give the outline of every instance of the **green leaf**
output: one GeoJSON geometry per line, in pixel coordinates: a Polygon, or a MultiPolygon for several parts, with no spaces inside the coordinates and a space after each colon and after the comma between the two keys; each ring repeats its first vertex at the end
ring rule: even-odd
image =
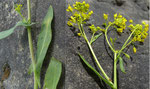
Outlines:
{"type": "Polygon", "coordinates": [[[30,26],[34,24],[34,23],[31,24],[23,23],[23,21],[19,21],[15,26],[7,30],[0,32],[0,39],[6,38],[7,37],[13,33],[16,28],[16,27],[21,26],[30,26]]]}
{"type": "MultiPolygon", "coordinates": [[[[42,23],[41,30],[41,31],[38,37],[37,50],[36,57],[37,61],[36,66],[36,73],[38,78],[36,79],[40,79],[40,74],[42,65],[47,52],[49,46],[52,38],[51,24],[53,17],[53,10],[52,6],[50,6],[46,15],[42,23]]],[[[40,88],[40,80],[37,80],[39,86],[40,88]]]]}
{"type": "Polygon", "coordinates": [[[56,89],[57,87],[58,82],[59,82],[62,70],[62,63],[54,58],[55,57],[52,57],[48,68],[45,76],[44,84],[44,88],[42,89],[56,89]]]}
{"type": "Polygon", "coordinates": [[[79,56],[88,67],[94,72],[96,73],[94,74],[98,74],[96,75],[106,83],[112,87],[113,87],[113,84],[111,83],[100,75],[88,62],[83,58],[84,57],[79,54],[81,53],[78,53],[79,56]]]}
{"type": "Polygon", "coordinates": [[[114,46],[114,43],[112,38],[110,36],[110,41],[113,46],[114,46]]]}
{"type": "Polygon", "coordinates": [[[103,33],[101,33],[97,34],[96,36],[93,36],[95,37],[91,39],[90,44],[91,44],[97,40],[102,34],[103,33]]]}
{"type": "Polygon", "coordinates": [[[124,68],[123,61],[123,60],[120,56],[119,58],[120,68],[123,73],[126,73],[124,68]]]}
{"type": "Polygon", "coordinates": [[[123,52],[124,55],[129,59],[130,59],[130,55],[128,55],[128,54],[123,52]]]}

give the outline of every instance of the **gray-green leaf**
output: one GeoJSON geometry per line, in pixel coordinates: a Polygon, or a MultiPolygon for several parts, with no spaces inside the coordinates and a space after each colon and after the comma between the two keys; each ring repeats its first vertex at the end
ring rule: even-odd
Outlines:
{"type": "Polygon", "coordinates": [[[59,81],[61,75],[62,69],[62,63],[54,58],[55,57],[52,57],[48,68],[45,76],[44,85],[44,89],[56,89],[57,87],[57,85],[59,81]]]}
{"type": "Polygon", "coordinates": [[[97,40],[102,34],[103,33],[100,33],[96,35],[92,38],[94,39],[91,39],[90,44],[91,44],[97,40]]]}
{"type": "MultiPolygon", "coordinates": [[[[53,10],[52,6],[50,6],[46,15],[42,23],[41,30],[41,31],[38,37],[37,49],[36,58],[37,59],[36,68],[37,77],[39,77],[37,79],[40,79],[40,74],[42,65],[48,49],[50,43],[52,38],[51,24],[53,17],[53,10]]],[[[37,81],[39,86],[40,88],[40,81],[39,80],[37,81]]]]}
{"type": "Polygon", "coordinates": [[[21,26],[30,26],[34,24],[34,23],[31,24],[23,23],[23,21],[19,21],[15,26],[7,30],[0,32],[0,39],[2,39],[7,37],[13,33],[16,27],[21,26]]]}
{"type": "Polygon", "coordinates": [[[126,73],[124,68],[123,61],[123,60],[120,56],[119,58],[120,68],[123,73],[126,73]]]}

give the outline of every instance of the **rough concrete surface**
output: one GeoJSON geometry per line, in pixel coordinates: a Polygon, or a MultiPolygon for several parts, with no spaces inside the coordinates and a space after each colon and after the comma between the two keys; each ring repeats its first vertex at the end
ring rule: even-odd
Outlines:
{"type": "MultiPolygon", "coordinates": [[[[85,42],[82,38],[76,36],[72,30],[66,25],[68,18],[71,15],[65,10],[70,3],[71,5],[77,1],[84,1],[82,0],[65,0],[67,1],[61,0],[32,0],[32,22],[40,22],[35,25],[31,28],[33,29],[32,33],[34,45],[34,49],[36,50],[37,37],[40,31],[40,25],[48,9],[49,5],[52,5],[54,9],[54,18],[52,26],[53,30],[53,39],[46,57],[44,62],[41,76],[42,82],[43,80],[45,71],[48,65],[49,59],[52,55],[63,63],[63,70],[60,82],[59,83],[58,89],[110,89],[110,87],[106,85],[101,81],[98,78],[93,72],[88,69],[76,54],[76,52],[80,52],[90,64],[94,67],[94,61],[93,61],[88,48],[85,42]]],[[[8,63],[11,69],[9,77],[3,83],[5,89],[33,89],[33,76],[28,75],[27,71],[30,64],[31,63],[29,51],[27,33],[26,29],[22,27],[17,27],[21,30],[16,31],[10,36],[0,41],[0,80],[3,73],[2,69],[5,63],[8,63]]],[[[149,21],[149,1],[147,0],[84,0],[90,4],[90,10],[93,10],[94,14],[92,16],[89,23],[101,26],[104,20],[103,18],[103,13],[109,14],[109,17],[112,18],[114,13],[120,13],[128,19],[133,19],[135,23],[141,23],[142,20],[149,21]]],[[[119,89],[149,89],[149,38],[147,38],[143,45],[138,45],[137,53],[135,55],[132,51],[132,47],[129,48],[128,53],[131,55],[132,59],[130,60],[125,59],[125,64],[126,74],[121,72],[118,64],[118,83],[119,89]]],[[[14,10],[14,4],[20,3],[23,4],[23,15],[27,17],[26,0],[0,0],[0,31],[8,29],[15,25],[15,24],[20,18],[14,10]]],[[[108,46],[104,44],[105,42],[104,37],[102,36],[93,44],[93,48],[101,64],[108,75],[108,76],[112,76],[113,61],[110,56],[111,56],[111,51],[107,52],[108,46]],[[110,55],[109,57],[108,52],[110,55]]],[[[121,42],[129,35],[125,33],[122,38],[118,36],[119,38],[119,42],[121,42]]],[[[109,36],[114,36],[114,34],[110,32],[109,36]]],[[[116,44],[118,48],[122,44],[116,44]]],[[[90,34],[87,30],[88,37],[90,37],[90,34]]]]}

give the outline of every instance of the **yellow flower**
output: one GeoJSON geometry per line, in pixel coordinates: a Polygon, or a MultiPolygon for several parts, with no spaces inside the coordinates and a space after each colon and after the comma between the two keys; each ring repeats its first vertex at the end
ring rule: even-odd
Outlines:
{"type": "Polygon", "coordinates": [[[90,17],[93,13],[93,11],[90,11],[89,13],[90,17]]]}
{"type": "Polygon", "coordinates": [[[77,17],[75,18],[79,17],[79,15],[77,11],[75,12],[74,12],[73,16],[77,17]]]}
{"type": "Polygon", "coordinates": [[[95,28],[98,30],[102,29],[98,26],[95,28]]]}
{"type": "Polygon", "coordinates": [[[137,41],[135,36],[132,40],[133,42],[137,41]]]}
{"type": "Polygon", "coordinates": [[[149,24],[144,24],[146,25],[144,26],[149,28],[149,24]]]}
{"type": "Polygon", "coordinates": [[[114,18],[118,17],[117,16],[117,12],[115,15],[114,13],[114,18]]]}
{"type": "Polygon", "coordinates": [[[136,53],[136,51],[137,51],[135,47],[133,47],[133,52],[136,53]]]}
{"type": "Polygon", "coordinates": [[[146,24],[143,20],[142,23],[143,25],[147,25],[146,24]]]}
{"type": "Polygon", "coordinates": [[[76,5],[80,4],[80,2],[76,2],[76,5]]]}
{"type": "Polygon", "coordinates": [[[128,21],[131,23],[133,23],[133,20],[131,19],[128,21]]]}
{"type": "Polygon", "coordinates": [[[73,12],[73,8],[69,5],[67,11],[69,12],[73,12]]]}
{"type": "Polygon", "coordinates": [[[122,18],[122,14],[121,16],[119,12],[118,18],[122,18]]]}
{"type": "Polygon", "coordinates": [[[95,26],[93,25],[89,26],[89,27],[94,34],[97,30],[95,26]]]}
{"type": "Polygon", "coordinates": [[[78,36],[81,36],[81,33],[77,33],[78,36]]]}
{"type": "Polygon", "coordinates": [[[123,29],[121,28],[117,28],[117,32],[122,33],[123,31],[123,29]]]}
{"type": "Polygon", "coordinates": [[[82,4],[86,4],[84,0],[82,3],[82,4]]]}
{"type": "Polygon", "coordinates": [[[135,28],[133,24],[130,24],[128,27],[132,29],[134,29],[135,28]]]}
{"type": "Polygon", "coordinates": [[[138,35],[137,37],[137,41],[141,41],[141,35],[138,35]]]}
{"type": "Polygon", "coordinates": [[[87,19],[87,15],[83,13],[81,14],[84,20],[86,20],[87,19]]]}
{"type": "Polygon", "coordinates": [[[76,23],[76,21],[75,17],[71,16],[70,18],[72,19],[70,21],[74,23],[76,23]]]}
{"type": "Polygon", "coordinates": [[[73,25],[69,20],[67,23],[68,26],[73,26],[73,25]]]}
{"type": "Polygon", "coordinates": [[[106,21],[108,18],[108,14],[105,14],[104,12],[103,17],[106,21]]]}
{"type": "Polygon", "coordinates": [[[85,7],[88,8],[89,8],[89,4],[85,4],[85,7]]]}

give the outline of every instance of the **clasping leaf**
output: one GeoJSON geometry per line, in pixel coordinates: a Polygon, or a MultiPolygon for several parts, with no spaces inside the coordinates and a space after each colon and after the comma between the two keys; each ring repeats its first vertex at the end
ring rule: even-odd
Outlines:
{"type": "Polygon", "coordinates": [[[23,21],[19,21],[15,26],[7,30],[0,32],[0,39],[6,38],[7,37],[13,33],[15,29],[17,30],[18,30],[20,29],[16,29],[18,26],[23,26],[27,27],[32,25],[36,23],[27,24],[29,23],[24,23],[23,21]]]}

